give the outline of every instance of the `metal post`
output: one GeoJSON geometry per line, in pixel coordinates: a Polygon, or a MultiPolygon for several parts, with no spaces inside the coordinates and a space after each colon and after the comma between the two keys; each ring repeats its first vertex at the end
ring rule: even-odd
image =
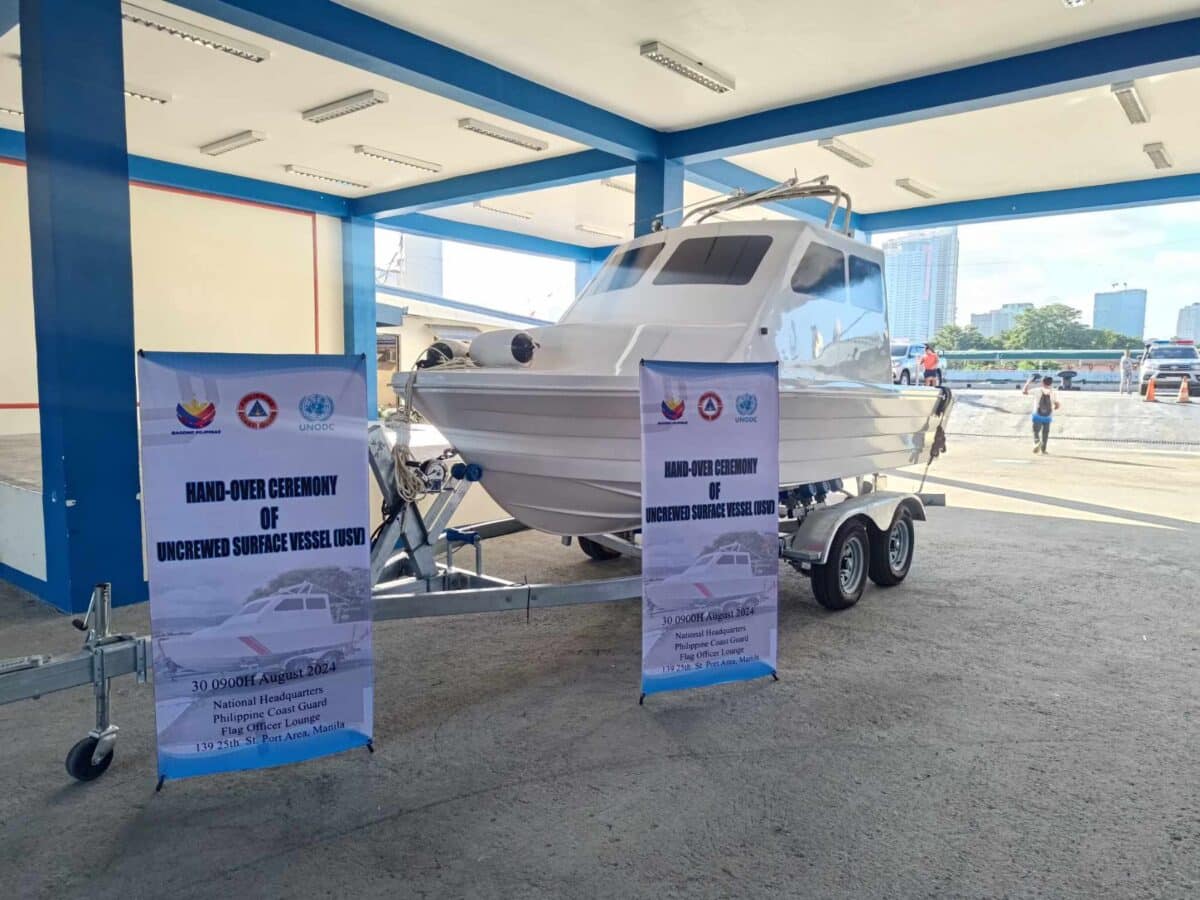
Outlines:
{"type": "Polygon", "coordinates": [[[661,218],[663,226],[676,227],[682,219],[684,168],[678,161],[660,159],[638,160],[635,170],[635,212],[634,227],[635,237],[652,232],[654,220],[661,218]]]}

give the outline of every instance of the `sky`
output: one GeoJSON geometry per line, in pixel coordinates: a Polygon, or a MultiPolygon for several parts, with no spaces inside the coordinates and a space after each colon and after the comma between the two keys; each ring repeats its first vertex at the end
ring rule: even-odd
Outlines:
{"type": "MultiPolygon", "coordinates": [[[[1146,337],[1173,336],[1179,307],[1200,300],[1200,201],[1108,211],[959,226],[960,247],[956,322],[967,326],[972,313],[988,312],[1006,302],[1063,303],[1081,310],[1084,323],[1091,324],[1094,293],[1122,284],[1148,290],[1146,337]]],[[[443,294],[448,298],[555,321],[575,297],[575,267],[573,262],[447,241],[443,243],[443,294]]],[[[895,234],[879,234],[877,243],[895,234]]]]}
{"type": "Polygon", "coordinates": [[[1094,292],[1112,289],[1113,284],[1148,290],[1145,337],[1169,337],[1174,334],[1179,307],[1200,300],[1200,201],[1156,206],[961,226],[956,322],[962,325],[970,324],[970,314],[991,311],[1006,302],[1031,302],[1039,306],[1060,302],[1082,310],[1084,323],[1091,324],[1094,292]]]}

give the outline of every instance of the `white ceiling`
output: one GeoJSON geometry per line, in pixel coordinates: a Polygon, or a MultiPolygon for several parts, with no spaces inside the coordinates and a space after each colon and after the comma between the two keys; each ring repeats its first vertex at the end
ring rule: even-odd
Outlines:
{"type": "Polygon", "coordinates": [[[1200,12],[1197,0],[1095,0],[1082,7],[1067,10],[1061,0],[843,0],[827,3],[774,0],[590,0],[442,0],[433,4],[394,0],[336,0],[346,6],[463,51],[538,82],[661,130],[674,130],[765,109],[1146,25],[1194,16],[1200,12]],[[638,56],[641,42],[658,39],[736,79],[735,91],[716,95],[638,56]]]}
{"type": "Polygon", "coordinates": [[[770,178],[782,180],[798,169],[801,176],[829,173],[833,181],[852,193],[855,211],[870,212],[1017,193],[1144,179],[1200,171],[1200,122],[1195,98],[1200,97],[1200,69],[1139,80],[1136,86],[1151,117],[1148,123],[1132,126],[1107,86],[989,109],[845,135],[839,140],[875,160],[871,169],[858,168],[811,143],[734,156],[730,161],[770,178]],[[1156,171],[1142,149],[1145,143],[1163,142],[1174,161],[1174,169],[1156,171]],[[937,199],[925,200],[895,186],[896,179],[907,177],[936,190],[937,199]]]}
{"type": "MultiPolygon", "coordinates": [[[[132,154],[347,196],[356,196],[445,177],[514,164],[585,149],[578,144],[520,125],[352,67],[155,0],[137,0],[140,5],[271,50],[271,59],[258,65],[134,24],[124,24],[126,82],[173,97],[165,106],[130,100],[127,104],[127,140],[132,154]],[[371,88],[388,93],[390,102],[317,125],[303,120],[301,111],[371,88]],[[476,117],[547,141],[550,149],[535,152],[462,130],[456,124],[461,117],[476,117]],[[360,156],[352,148],[361,143],[444,165],[443,173],[437,175],[360,156]],[[266,132],[269,140],[216,157],[204,156],[198,147],[246,129],[266,132]],[[371,186],[361,191],[286,173],[284,165],[295,164],[335,174],[371,186]]],[[[21,106],[18,28],[0,39],[0,107],[21,106]]],[[[0,127],[21,129],[21,119],[0,114],[0,127]]]]}

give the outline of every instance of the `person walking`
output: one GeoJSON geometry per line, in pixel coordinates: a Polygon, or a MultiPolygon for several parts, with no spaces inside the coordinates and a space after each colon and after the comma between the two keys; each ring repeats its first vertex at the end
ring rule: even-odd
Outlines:
{"type": "Polygon", "coordinates": [[[1123,394],[1127,393],[1134,394],[1135,367],[1129,350],[1126,349],[1120,361],[1120,393],[1123,394]]]}
{"type": "MultiPolygon", "coordinates": [[[[1060,406],[1057,396],[1057,392],[1052,388],[1053,380],[1051,376],[1043,376],[1040,387],[1035,393],[1036,398],[1032,415],[1032,422],[1035,441],[1033,451],[1036,455],[1039,451],[1044,455],[1048,452],[1047,445],[1053,414],[1060,406]]],[[[1030,378],[1024,385],[1023,394],[1028,395],[1035,382],[1035,378],[1030,378]]]]}
{"type": "Polygon", "coordinates": [[[939,381],[939,374],[940,360],[932,344],[925,344],[925,352],[922,358],[923,379],[926,386],[937,386],[939,381]]]}

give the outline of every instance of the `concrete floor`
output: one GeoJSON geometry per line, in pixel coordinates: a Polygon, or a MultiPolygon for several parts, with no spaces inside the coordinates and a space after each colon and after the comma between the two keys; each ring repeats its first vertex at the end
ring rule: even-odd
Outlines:
{"type": "MultiPolygon", "coordinates": [[[[0,709],[0,884],[6,897],[378,896],[383,897],[1194,897],[1200,894],[1200,731],[1198,727],[1200,467],[1195,456],[1068,448],[1042,459],[1017,440],[959,440],[933,468],[927,489],[946,491],[950,505],[919,526],[917,560],[905,585],[869,592],[855,609],[833,615],[817,608],[804,581],[787,572],[780,621],[780,679],[655,696],[638,707],[639,609],[629,604],[452,619],[381,623],[377,629],[376,753],[356,752],[284,769],[170,783],[155,795],[151,690],[126,679],[116,688],[116,718],[123,727],[113,768],[90,786],[69,782],[61,757],[89,726],[91,697],[82,689],[0,709]]],[[[580,578],[629,571],[626,564],[594,564],[545,536],[517,535],[489,547],[491,568],[509,577],[580,578]]],[[[0,656],[70,649],[78,640],[67,623],[11,589],[0,588],[0,656]]],[[[119,627],[146,630],[146,608],[119,610],[119,627]]]]}

